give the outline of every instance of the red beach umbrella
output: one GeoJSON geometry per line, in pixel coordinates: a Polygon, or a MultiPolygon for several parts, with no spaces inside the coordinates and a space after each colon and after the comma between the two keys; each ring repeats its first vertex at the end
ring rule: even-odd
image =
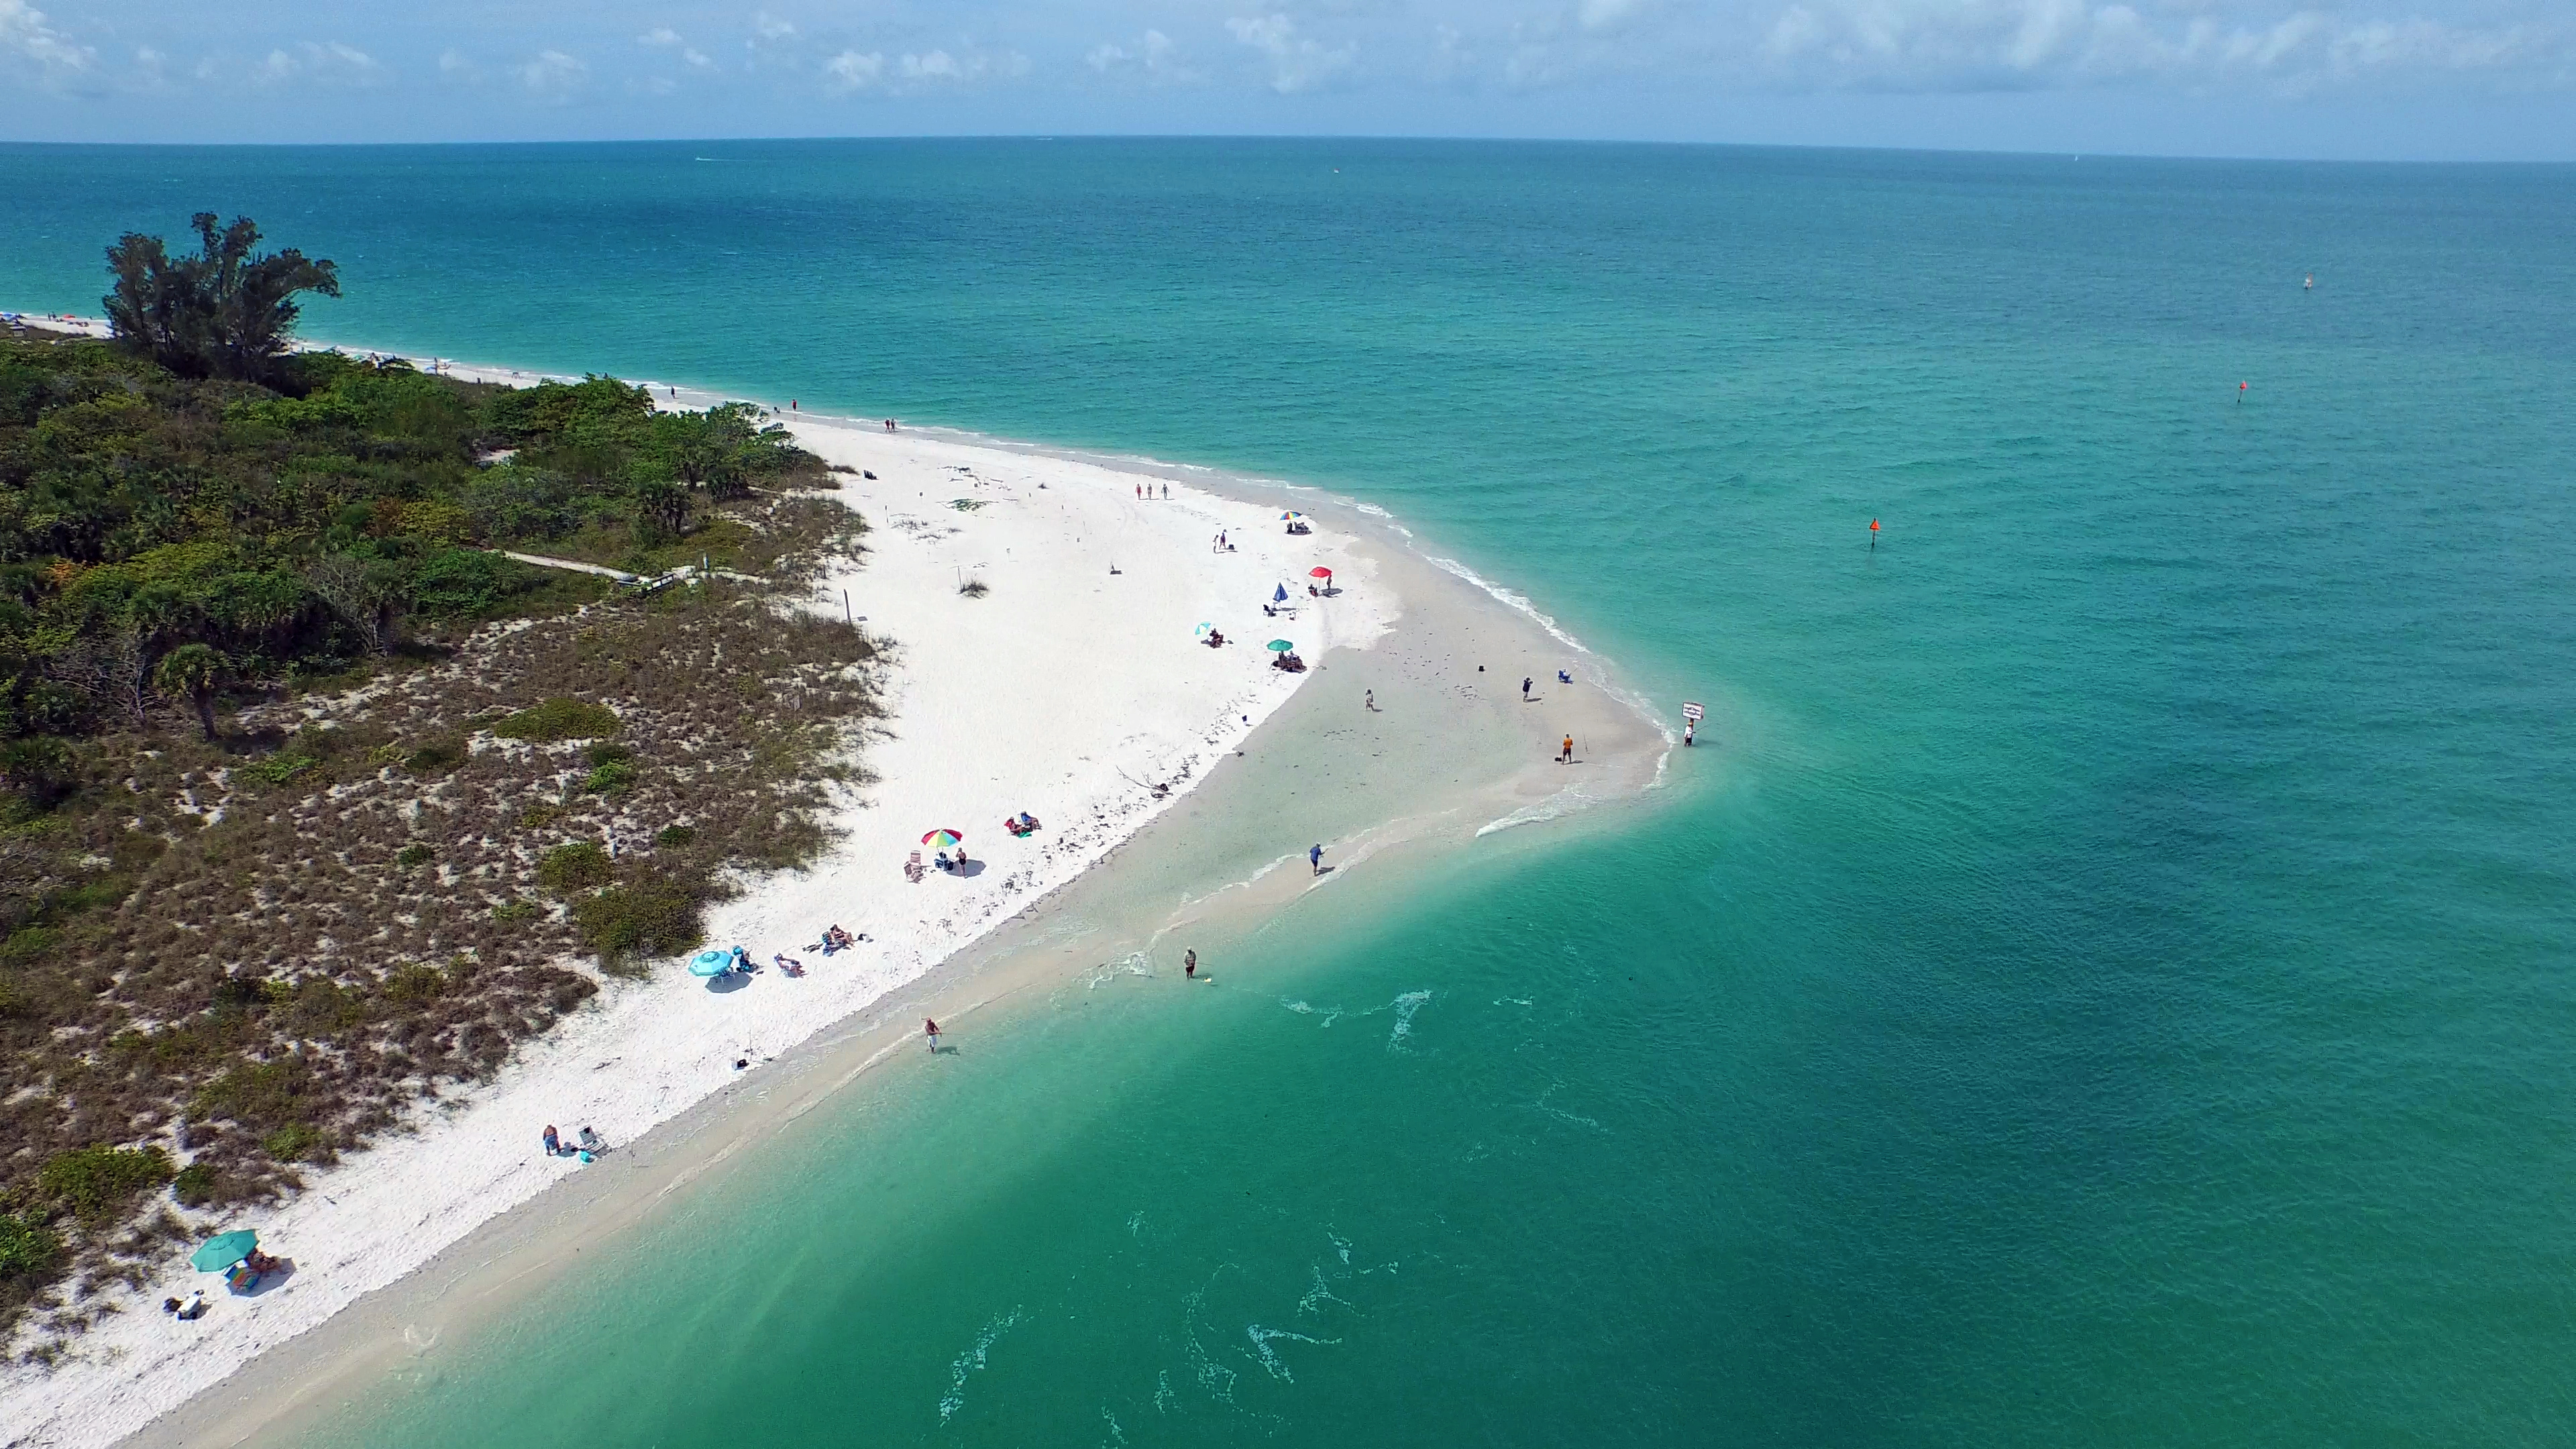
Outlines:
{"type": "Polygon", "coordinates": [[[1332,570],[1322,566],[1318,566],[1310,570],[1310,576],[1317,578],[1332,578],[1332,570]]]}

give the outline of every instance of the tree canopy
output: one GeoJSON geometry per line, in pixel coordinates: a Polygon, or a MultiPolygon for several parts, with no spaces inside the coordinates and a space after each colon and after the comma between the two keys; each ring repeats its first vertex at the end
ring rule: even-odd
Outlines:
{"type": "Polygon", "coordinates": [[[268,254],[255,251],[262,234],[250,217],[239,217],[219,230],[217,214],[205,211],[191,218],[202,247],[195,257],[172,257],[162,238],[128,232],[106,253],[115,284],[103,301],[118,343],[182,378],[269,382],[277,379],[300,308],[296,298],[307,291],[336,298],[340,293],[335,264],[307,258],[296,248],[268,254]]]}
{"type": "Polygon", "coordinates": [[[518,547],[651,568],[715,504],[789,471],[820,469],[745,404],[698,413],[657,413],[646,391],[606,377],[520,389],[484,387],[333,353],[283,354],[265,384],[191,377],[116,346],[0,339],[0,740],[142,726],[158,704],[183,710],[208,730],[218,692],[333,671],[401,646],[407,619],[480,618],[540,582],[540,575],[489,550],[518,547]]]}

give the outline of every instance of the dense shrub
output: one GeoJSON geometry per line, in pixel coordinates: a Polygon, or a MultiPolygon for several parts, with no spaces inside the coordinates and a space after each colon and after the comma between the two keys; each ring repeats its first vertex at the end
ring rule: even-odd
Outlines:
{"type": "Polygon", "coordinates": [[[447,984],[446,975],[435,967],[416,963],[398,968],[385,978],[383,992],[388,1000],[401,1003],[426,1002],[444,994],[447,984]]]}
{"type": "Polygon", "coordinates": [[[0,1212],[0,1280],[42,1279],[56,1267],[63,1253],[60,1239],[32,1216],[0,1212]]]}
{"type": "Polygon", "coordinates": [[[220,1184],[219,1175],[215,1167],[207,1163],[194,1163],[178,1171],[171,1183],[173,1199],[184,1206],[198,1206],[213,1200],[220,1184]]]}
{"type": "Polygon", "coordinates": [[[425,742],[403,759],[404,767],[417,774],[435,774],[451,770],[469,758],[470,750],[462,738],[444,737],[425,742]]]}
{"type": "Polygon", "coordinates": [[[337,1140],[328,1132],[304,1123],[291,1124],[265,1134],[260,1139],[262,1150],[281,1163],[298,1162],[328,1163],[337,1159],[337,1140]]]}
{"type": "Polygon", "coordinates": [[[288,1055],[269,1062],[241,1064],[222,1074],[199,1091],[192,1104],[197,1115],[204,1118],[227,1118],[254,1129],[274,1130],[301,1120],[314,1089],[313,1075],[300,1056],[288,1055]]]}
{"type": "Polygon", "coordinates": [[[695,948],[704,940],[698,894],[669,879],[648,876],[579,900],[573,904],[573,917],[605,968],[625,972],[635,971],[639,958],[672,955],[695,948]]]}
{"type": "Polygon", "coordinates": [[[102,1223],[120,1215],[144,1193],[170,1180],[174,1173],[168,1156],[158,1147],[130,1149],[99,1145],[60,1153],[47,1160],[36,1177],[39,1190],[86,1223],[102,1223]]]}
{"type": "Polygon", "coordinates": [[[595,842],[584,841],[564,844],[549,850],[539,860],[537,877],[541,886],[561,894],[603,885],[611,876],[612,862],[604,849],[595,842]]]}
{"type": "Polygon", "coordinates": [[[568,698],[551,698],[505,717],[491,727],[495,736],[539,742],[601,738],[617,734],[622,726],[618,715],[607,707],[568,698]]]}

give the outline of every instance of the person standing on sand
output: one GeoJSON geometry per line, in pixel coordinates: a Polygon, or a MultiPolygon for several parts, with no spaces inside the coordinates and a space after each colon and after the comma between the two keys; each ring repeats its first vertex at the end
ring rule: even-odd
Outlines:
{"type": "Polygon", "coordinates": [[[1574,742],[1569,734],[1563,738],[1559,763],[1564,764],[1570,764],[1574,749],[1574,742]]]}
{"type": "Polygon", "coordinates": [[[1533,681],[1531,677],[1525,677],[1521,682],[1521,692],[1524,702],[1528,701],[1533,681]]]}
{"type": "Polygon", "coordinates": [[[1324,848],[1318,843],[1311,846],[1309,852],[1310,866],[1314,875],[1320,876],[1321,872],[1320,860],[1324,848]]]}
{"type": "Polygon", "coordinates": [[[1195,979],[1197,961],[1195,949],[1186,950],[1184,964],[1185,978],[1195,979]]]}
{"type": "Polygon", "coordinates": [[[925,1018],[925,1033],[931,1053],[935,1055],[939,1052],[940,1029],[935,1020],[925,1018]]]}

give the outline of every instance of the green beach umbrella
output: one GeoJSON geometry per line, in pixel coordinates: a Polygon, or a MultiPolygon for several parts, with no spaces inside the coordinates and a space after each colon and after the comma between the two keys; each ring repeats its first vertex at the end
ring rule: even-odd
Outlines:
{"type": "Polygon", "coordinates": [[[1291,641],[1283,639],[1274,639],[1265,646],[1271,651],[1284,653],[1293,650],[1294,646],[1291,641]]]}
{"type": "Polygon", "coordinates": [[[254,1230],[237,1230],[214,1237],[198,1247],[190,1258],[192,1266],[201,1271],[223,1271],[246,1259],[257,1247],[257,1236],[254,1230]]]}

